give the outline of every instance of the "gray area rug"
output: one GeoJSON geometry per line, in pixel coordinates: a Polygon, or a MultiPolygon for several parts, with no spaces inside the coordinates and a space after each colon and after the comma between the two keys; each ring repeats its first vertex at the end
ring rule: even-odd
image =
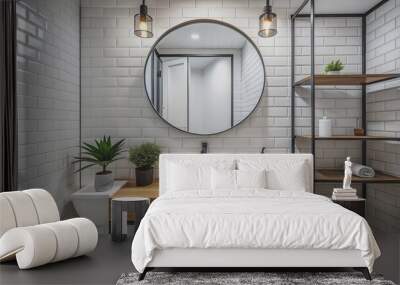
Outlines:
{"type": "Polygon", "coordinates": [[[380,276],[373,275],[373,281],[366,280],[360,272],[321,272],[317,273],[305,272],[280,272],[276,273],[272,272],[214,272],[148,272],[144,280],[138,282],[138,273],[133,273],[123,274],[115,285],[137,285],[155,284],[159,285],[168,284],[174,285],[195,284],[232,285],[245,284],[290,285],[304,284],[345,285],[371,284],[376,285],[396,285],[393,282],[385,280],[380,276]]]}

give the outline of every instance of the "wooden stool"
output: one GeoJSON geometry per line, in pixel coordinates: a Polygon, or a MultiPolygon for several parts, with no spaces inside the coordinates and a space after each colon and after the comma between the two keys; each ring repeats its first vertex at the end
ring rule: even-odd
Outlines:
{"type": "Polygon", "coordinates": [[[128,232],[128,212],[134,213],[135,217],[135,233],[150,204],[150,200],[148,198],[140,197],[121,197],[117,198],[113,198],[111,204],[111,235],[113,241],[122,241],[126,239],[128,232]]]}

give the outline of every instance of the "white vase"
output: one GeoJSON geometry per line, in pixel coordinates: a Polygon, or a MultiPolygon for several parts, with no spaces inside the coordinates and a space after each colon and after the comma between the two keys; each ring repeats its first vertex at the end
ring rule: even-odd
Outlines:
{"type": "Polygon", "coordinates": [[[319,136],[322,137],[331,137],[332,135],[332,127],[331,120],[324,116],[323,118],[319,120],[319,136]]]}
{"type": "Polygon", "coordinates": [[[340,75],[341,73],[341,71],[329,71],[325,73],[328,75],[340,75]]]}

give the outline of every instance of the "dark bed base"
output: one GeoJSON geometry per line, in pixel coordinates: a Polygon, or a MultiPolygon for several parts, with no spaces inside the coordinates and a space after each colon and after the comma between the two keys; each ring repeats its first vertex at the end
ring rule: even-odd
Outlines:
{"type": "MultiPolygon", "coordinates": [[[[219,267],[213,268],[163,268],[165,267],[160,268],[146,267],[143,272],[139,274],[138,281],[144,280],[146,273],[155,269],[163,270],[168,271],[187,271],[210,272],[244,272],[242,271],[249,272],[272,272],[270,271],[279,272],[301,271],[310,272],[325,272],[344,271],[344,269],[350,269],[348,268],[221,268],[219,267]]],[[[371,276],[367,267],[354,267],[353,269],[357,271],[361,271],[363,274],[366,280],[372,280],[371,276]]]]}

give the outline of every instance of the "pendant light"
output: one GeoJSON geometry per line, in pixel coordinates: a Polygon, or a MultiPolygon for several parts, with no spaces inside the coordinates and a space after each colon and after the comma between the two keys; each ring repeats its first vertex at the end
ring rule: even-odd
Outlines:
{"type": "Polygon", "coordinates": [[[148,9],[146,5],[145,4],[145,0],[143,0],[142,6],[141,4],[140,7],[140,13],[135,15],[134,18],[134,34],[139,37],[144,38],[149,38],[153,37],[152,27],[153,25],[153,21],[152,17],[148,15],[148,9]]]}
{"type": "Polygon", "coordinates": [[[269,0],[266,0],[266,5],[264,9],[264,13],[259,17],[259,29],[258,36],[266,38],[275,36],[277,33],[277,16],[276,14],[272,12],[272,8],[269,0]]]}

